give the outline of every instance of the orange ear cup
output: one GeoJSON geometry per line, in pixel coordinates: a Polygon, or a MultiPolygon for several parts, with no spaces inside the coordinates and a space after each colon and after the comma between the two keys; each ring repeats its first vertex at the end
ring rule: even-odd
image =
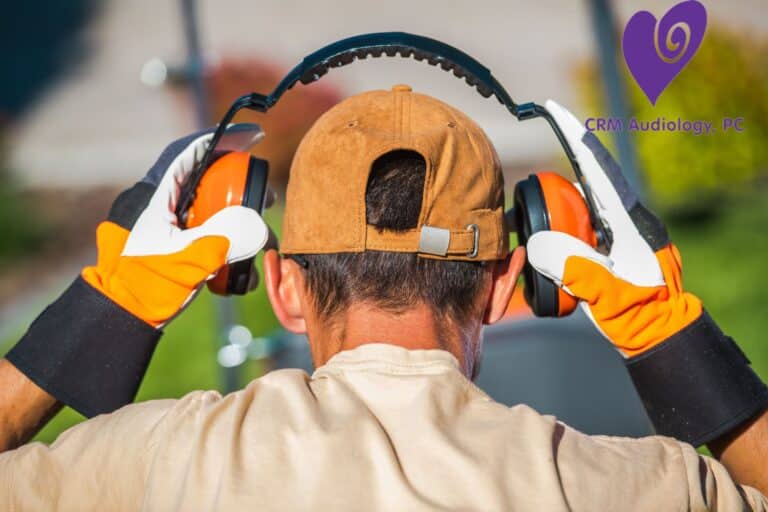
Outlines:
{"type": "MultiPolygon", "coordinates": [[[[216,213],[229,206],[244,204],[245,189],[251,155],[246,152],[230,152],[216,160],[207,170],[200,181],[195,199],[188,212],[186,225],[190,228],[199,226],[216,213]]],[[[225,265],[217,273],[217,275],[206,283],[211,292],[221,295],[227,295],[227,288],[229,276],[229,266],[225,265]]]]}
{"type": "MultiPolygon", "coordinates": [[[[580,239],[593,247],[597,246],[596,236],[591,226],[588,208],[584,199],[578,189],[567,179],[553,172],[537,172],[537,176],[543,193],[551,230],[567,233],[580,239]]],[[[577,299],[558,288],[558,316],[566,316],[573,312],[578,304],[577,299]]]]}

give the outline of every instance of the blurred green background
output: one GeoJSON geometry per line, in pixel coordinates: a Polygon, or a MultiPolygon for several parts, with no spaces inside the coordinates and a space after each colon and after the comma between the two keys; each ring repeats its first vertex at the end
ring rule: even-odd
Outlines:
{"type": "MultiPolygon", "coordinates": [[[[664,215],[699,216],[716,216],[744,199],[743,189],[758,187],[768,179],[768,46],[766,38],[716,25],[710,27],[695,57],[659,97],[655,106],[650,103],[625,66],[621,67],[630,105],[630,111],[638,120],[649,121],[662,117],[668,121],[683,120],[710,120],[717,132],[708,136],[697,136],[683,132],[632,132],[644,179],[656,209],[664,215]],[[722,118],[744,118],[744,132],[722,131],[722,118]]],[[[590,114],[605,115],[603,102],[604,92],[596,63],[589,61],[576,68],[575,79],[590,114]]],[[[761,197],[758,190],[753,200],[759,201],[761,197]]],[[[611,145],[603,133],[602,140],[611,145]]]]}

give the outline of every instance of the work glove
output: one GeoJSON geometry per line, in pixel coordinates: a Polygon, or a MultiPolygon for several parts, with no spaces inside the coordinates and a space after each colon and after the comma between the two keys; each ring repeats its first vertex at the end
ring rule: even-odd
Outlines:
{"type": "Polygon", "coordinates": [[[626,356],[628,369],[657,431],[694,444],[705,443],[736,427],[768,405],[768,389],[751,370],[748,361],[735,343],[721,331],[703,308],[700,299],[683,289],[681,257],[661,221],[641,204],[613,158],[595,136],[566,109],[551,100],[545,104],[574,153],[587,185],[585,192],[591,194],[598,215],[611,232],[613,242],[606,256],[580,240],[565,233],[550,231],[534,233],[527,243],[528,260],[533,267],[580,301],[580,306],[598,330],[626,356]]]}
{"type": "Polygon", "coordinates": [[[640,203],[607,151],[593,134],[587,132],[582,124],[567,110],[551,100],[545,105],[565,135],[574,153],[594,199],[598,215],[611,231],[613,242],[608,255],[602,254],[581,240],[565,233],[550,231],[535,232],[527,244],[528,257],[532,266],[576,298],[581,299],[580,306],[600,332],[628,357],[636,356],[657,345],[690,324],[702,314],[701,300],[691,294],[683,291],[681,274],[682,266],[679,251],[669,240],[665,226],[640,203]]]}
{"type": "MultiPolygon", "coordinates": [[[[155,164],[141,181],[121,194],[114,203],[108,220],[97,227],[98,260],[96,265],[83,269],[82,276],[85,281],[135,316],[155,327],[162,327],[193,298],[206,280],[212,277],[223,265],[254,257],[267,241],[268,229],[256,211],[243,206],[232,206],[219,211],[200,226],[188,229],[179,229],[175,211],[181,185],[198,164],[214,132],[210,130],[179,139],[168,146],[155,164]]],[[[240,127],[235,126],[229,129],[230,134],[240,127]]]]}
{"type": "MultiPolygon", "coordinates": [[[[166,148],[143,179],[119,195],[113,204],[106,221],[97,227],[97,265],[86,267],[72,285],[34,321],[27,332],[5,358],[49,394],[87,416],[110,412],[133,401],[164,326],[187,305],[207,279],[225,264],[253,257],[267,242],[268,230],[257,211],[240,206],[226,207],[197,228],[179,229],[175,210],[181,187],[200,160],[213,135],[212,129],[174,141],[166,148]]],[[[256,125],[236,125],[227,129],[227,138],[243,141],[257,138],[256,125]]]]}

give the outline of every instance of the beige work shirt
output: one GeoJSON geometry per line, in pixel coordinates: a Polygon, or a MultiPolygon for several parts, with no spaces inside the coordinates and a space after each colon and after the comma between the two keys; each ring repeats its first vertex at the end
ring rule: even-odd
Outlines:
{"type": "Polygon", "coordinates": [[[339,353],[310,377],[301,370],[277,370],[224,397],[213,391],[196,391],[179,400],[158,400],[126,406],[113,414],[98,416],[65,432],[50,447],[37,442],[0,455],[0,511],[9,511],[359,511],[471,510],[476,511],[559,511],[768,510],[766,498],[752,488],[737,486],[719,462],[699,455],[691,446],[663,437],[632,439],[585,435],[522,404],[511,408],[493,401],[460,373],[455,357],[442,350],[411,351],[391,345],[373,344],[339,353]]]}

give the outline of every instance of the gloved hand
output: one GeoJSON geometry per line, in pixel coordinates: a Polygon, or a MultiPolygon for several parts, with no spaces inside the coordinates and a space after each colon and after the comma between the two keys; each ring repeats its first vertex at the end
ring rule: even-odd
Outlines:
{"type": "MultiPolygon", "coordinates": [[[[175,208],[181,186],[203,154],[212,136],[212,130],[185,137],[169,145],[143,179],[116,199],[105,222],[97,228],[98,261],[95,266],[87,267],[62,295],[42,312],[5,358],[49,394],[87,416],[110,412],[132,401],[146,370],[164,325],[190,301],[203,283],[225,264],[254,256],[267,242],[268,230],[257,211],[238,206],[223,209],[197,228],[182,230],[176,224],[175,208]]],[[[253,125],[249,125],[250,135],[253,140],[253,125]]]]}
{"type": "Polygon", "coordinates": [[[613,244],[607,257],[580,240],[565,233],[547,231],[534,234],[527,244],[528,259],[534,268],[554,281],[571,295],[581,300],[580,305],[603,335],[627,356],[636,356],[657,345],[690,324],[702,314],[702,305],[698,298],[683,291],[681,273],[682,266],[679,251],[669,240],[664,225],[640,204],[610,155],[593,134],[587,132],[582,124],[567,110],[550,100],[546,105],[568,140],[591,191],[599,214],[613,233],[613,244]]]}
{"type": "Polygon", "coordinates": [[[682,289],[680,253],[670,241],[665,227],[660,220],[643,206],[623,176],[618,165],[594,135],[567,110],[550,100],[546,106],[574,152],[599,215],[612,231],[613,244],[607,257],[580,240],[560,232],[537,232],[528,239],[527,252],[531,265],[580,301],[580,305],[598,329],[627,357],[628,370],[657,432],[697,445],[705,443],[733,430],[768,406],[768,389],[749,367],[749,362],[732,339],[723,333],[703,308],[699,299],[682,289]]]}
{"type": "Polygon", "coordinates": [[[198,163],[211,139],[213,129],[177,140],[170,144],[141,181],[121,194],[114,203],[108,219],[97,227],[98,263],[84,269],[82,275],[85,281],[135,316],[156,327],[162,326],[182,309],[195,295],[204,281],[212,277],[223,265],[253,257],[266,244],[268,229],[257,212],[242,206],[234,206],[223,209],[200,226],[183,230],[178,227],[175,210],[181,185],[198,163]]]}

